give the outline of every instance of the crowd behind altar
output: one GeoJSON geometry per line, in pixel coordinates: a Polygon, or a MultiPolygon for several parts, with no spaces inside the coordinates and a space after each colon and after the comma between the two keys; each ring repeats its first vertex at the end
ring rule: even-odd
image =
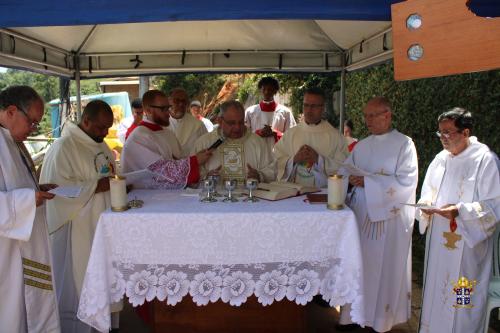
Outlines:
{"type": "MultiPolygon", "coordinates": [[[[212,174],[226,180],[254,179],[259,182],[286,181],[308,186],[326,188],[329,175],[342,174],[348,192],[346,202],[356,215],[363,258],[364,302],[365,323],[352,323],[349,304],[343,305],[337,330],[346,331],[365,325],[377,332],[386,332],[396,325],[408,321],[411,315],[411,242],[415,219],[420,232],[427,240],[421,317],[419,321],[419,332],[483,332],[485,325],[489,282],[491,277],[494,234],[500,217],[500,182],[498,157],[474,136],[475,118],[471,112],[459,107],[443,111],[435,122],[436,134],[443,147],[429,166],[420,193],[416,193],[418,178],[418,154],[412,139],[392,126],[392,118],[398,114],[384,96],[368,99],[362,111],[370,136],[360,140],[352,138],[352,123],[347,119],[342,133],[325,120],[325,92],[317,88],[305,89],[302,106],[303,119],[298,123],[289,108],[275,101],[280,82],[270,76],[259,80],[260,102],[245,109],[238,100],[228,100],[222,103],[215,124],[204,117],[200,101],[191,101],[182,86],[166,93],[152,89],[132,103],[133,117],[120,123],[118,135],[124,143],[119,162],[104,141],[113,122],[113,112],[108,104],[100,100],[91,101],[85,106],[79,124],[67,123],[60,138],[53,143],[46,154],[39,177],[23,142],[38,126],[44,114],[44,101],[31,87],[11,86],[0,92],[0,268],[0,290],[4,298],[0,313],[1,331],[12,332],[91,332],[92,328],[76,318],[79,300],[97,222],[101,213],[110,207],[110,176],[147,169],[151,178],[134,186],[168,191],[199,186],[199,182],[212,174]],[[82,192],[76,199],[56,196],[49,191],[59,186],[79,186],[82,192]],[[352,172],[357,169],[363,171],[363,175],[352,172]]],[[[119,331],[119,308],[111,308],[112,331],[119,331]]]]}

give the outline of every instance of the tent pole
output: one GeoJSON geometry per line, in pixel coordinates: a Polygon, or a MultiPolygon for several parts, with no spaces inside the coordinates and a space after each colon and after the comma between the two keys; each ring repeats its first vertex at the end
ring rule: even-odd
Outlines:
{"type": "Polygon", "coordinates": [[[69,116],[68,112],[71,106],[70,101],[70,79],[62,77],[60,77],[59,80],[60,103],[59,106],[58,123],[56,125],[57,130],[53,134],[54,137],[60,137],[64,125],[69,116]]]}
{"type": "Polygon", "coordinates": [[[77,54],[73,57],[75,57],[75,73],[76,93],[76,104],[77,110],[76,117],[77,123],[79,123],[81,119],[81,115],[82,111],[81,106],[81,101],[80,72],[79,55],[77,54]]]}
{"type": "Polygon", "coordinates": [[[342,68],[340,80],[340,95],[339,99],[340,99],[339,103],[340,108],[339,117],[339,129],[342,135],[343,133],[345,117],[345,102],[346,76],[345,55],[345,53],[342,57],[342,68]]]}

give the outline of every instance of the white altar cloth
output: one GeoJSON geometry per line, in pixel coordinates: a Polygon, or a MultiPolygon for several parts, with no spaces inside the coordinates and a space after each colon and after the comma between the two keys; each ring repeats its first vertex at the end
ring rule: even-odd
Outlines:
{"type": "Polygon", "coordinates": [[[145,200],[143,208],[119,212],[106,211],[101,215],[96,231],[82,291],[78,313],[81,320],[103,332],[110,328],[110,304],[119,301],[126,295],[134,307],[156,298],[172,306],[189,294],[198,306],[221,300],[235,306],[241,305],[253,294],[263,306],[286,298],[303,306],[319,293],[332,306],[353,303],[351,315],[354,322],[363,323],[362,266],[359,235],[353,212],[348,208],[338,211],[327,210],[325,205],[312,205],[303,201],[304,196],[273,202],[262,200],[256,203],[200,203],[197,197],[181,196],[181,191],[137,190],[130,193],[129,198],[145,200]]]}

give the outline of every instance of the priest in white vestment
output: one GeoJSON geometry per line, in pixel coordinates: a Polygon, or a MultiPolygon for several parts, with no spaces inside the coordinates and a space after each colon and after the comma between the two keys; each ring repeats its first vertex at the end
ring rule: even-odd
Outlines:
{"type": "Polygon", "coordinates": [[[220,125],[218,129],[203,136],[195,142],[193,152],[198,152],[207,149],[218,140],[222,137],[225,141],[214,150],[213,154],[201,169],[201,177],[204,178],[209,172],[219,174],[224,179],[236,179],[242,181],[247,178],[254,178],[261,182],[269,182],[275,180],[275,165],[269,147],[262,138],[248,130],[244,123],[244,109],[240,102],[234,100],[225,102],[221,104],[219,113],[220,125]]]}
{"type": "MultiPolygon", "coordinates": [[[[47,216],[54,258],[55,274],[62,330],[64,332],[91,332],[92,328],[80,321],[77,317],[77,313],[81,291],[95,231],[100,214],[110,206],[109,179],[115,172],[115,166],[113,154],[103,140],[113,123],[113,114],[110,106],[101,100],[95,100],[87,104],[82,114],[81,122],[77,125],[68,122],[61,137],[52,144],[45,156],[41,174],[41,181],[56,183],[61,186],[78,186],[82,188],[81,195],[77,198],[57,197],[47,205],[47,216]]],[[[114,328],[118,326],[116,313],[112,324],[114,328]]],[[[120,304],[111,310],[115,312],[120,310],[120,304]]]]}
{"type": "Polygon", "coordinates": [[[304,122],[288,130],[274,148],[274,154],[277,161],[277,179],[297,183],[308,186],[326,187],[328,176],[336,172],[348,155],[347,143],[339,131],[322,118],[325,108],[325,96],[323,90],[312,88],[305,91],[303,103],[304,122]]]}
{"type": "Polygon", "coordinates": [[[421,233],[427,231],[423,294],[423,304],[421,312],[419,332],[424,333],[440,332],[445,333],[483,333],[489,282],[492,265],[493,235],[500,219],[500,182],[498,157],[486,145],[479,142],[476,137],[472,136],[473,120],[471,113],[457,107],[440,115],[438,119],[439,129],[437,133],[444,148],[431,163],[426,174],[419,203],[429,204],[440,208],[421,210],[417,216],[421,233]],[[467,279],[469,284],[473,284],[470,298],[463,291],[467,281],[460,278],[467,279]],[[457,295],[457,289],[463,296],[457,295]]]}
{"type": "MultiPolygon", "coordinates": [[[[363,261],[364,311],[365,322],[361,325],[371,327],[378,332],[388,332],[394,325],[406,322],[411,317],[411,241],[415,211],[414,207],[402,205],[406,204],[414,204],[418,177],[418,164],[416,150],[412,139],[391,128],[392,111],[389,101],[381,96],[370,100],[363,110],[366,125],[371,135],[358,143],[345,163],[365,172],[366,176],[352,175],[356,172],[343,167],[339,172],[347,177],[352,189],[347,201],[350,208],[354,211],[359,227],[363,261]]],[[[350,306],[345,306],[342,310],[340,323],[353,325],[350,319],[350,306]]]]}
{"type": "Polygon", "coordinates": [[[251,131],[264,138],[266,142],[271,150],[275,144],[282,137],[283,133],[292,127],[296,126],[296,122],[292,112],[289,108],[276,102],[274,98],[279,89],[279,83],[274,77],[263,77],[258,83],[258,88],[262,95],[263,99],[259,104],[253,105],[247,108],[245,112],[245,124],[251,131]]]}
{"type": "Polygon", "coordinates": [[[191,151],[196,140],[203,135],[208,132],[203,122],[194,117],[190,112],[187,112],[188,108],[188,96],[185,90],[181,88],[175,88],[170,92],[169,96],[170,114],[169,127],[175,134],[181,146],[181,156],[177,157],[182,158],[187,157],[191,151]]]}
{"type": "Polygon", "coordinates": [[[43,116],[44,104],[41,98],[32,88],[25,86],[11,86],[0,92],[0,149],[2,157],[0,163],[0,292],[2,299],[0,310],[0,331],[20,333],[29,332],[60,332],[60,328],[50,250],[45,209],[45,201],[55,196],[45,191],[55,187],[50,185],[38,185],[33,163],[22,142],[36,129],[43,116]]]}
{"type": "Polygon", "coordinates": [[[150,90],[143,95],[143,107],[145,114],[145,119],[132,131],[123,148],[121,158],[121,173],[128,173],[136,171],[147,170],[152,177],[138,183],[133,183],[134,187],[145,188],[178,189],[191,184],[196,184],[199,180],[200,166],[204,164],[212,153],[208,151],[203,151],[195,155],[184,158],[181,147],[175,135],[168,127],[170,118],[168,97],[162,92],[157,90],[150,90]]]}

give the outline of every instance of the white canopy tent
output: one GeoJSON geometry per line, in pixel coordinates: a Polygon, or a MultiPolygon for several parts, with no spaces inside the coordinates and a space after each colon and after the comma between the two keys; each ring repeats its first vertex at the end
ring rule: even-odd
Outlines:
{"type": "Polygon", "coordinates": [[[391,23],[386,21],[297,20],[230,20],[226,21],[181,21],[69,26],[27,27],[0,29],[0,66],[18,67],[71,78],[83,78],[181,72],[273,72],[277,71],[292,72],[326,72],[360,68],[392,58],[391,23]]]}
{"type": "MultiPolygon", "coordinates": [[[[389,60],[392,56],[392,37],[390,17],[390,5],[401,0],[348,0],[274,1],[256,0],[245,4],[227,0],[206,1],[190,0],[179,2],[172,0],[148,0],[142,4],[128,0],[85,1],[69,0],[58,0],[47,3],[31,0],[4,3],[0,0],[0,57],[0,66],[26,69],[76,80],[78,87],[80,79],[115,76],[146,75],[186,72],[342,72],[343,84],[346,72],[389,60]]],[[[341,92],[341,122],[344,96],[341,92]]]]}

